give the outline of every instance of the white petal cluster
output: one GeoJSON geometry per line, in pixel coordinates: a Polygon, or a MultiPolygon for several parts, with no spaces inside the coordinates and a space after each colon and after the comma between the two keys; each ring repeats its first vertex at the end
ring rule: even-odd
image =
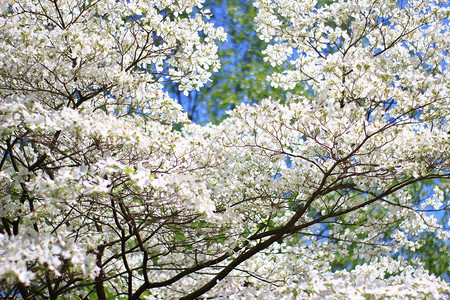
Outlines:
{"type": "MultiPolygon", "coordinates": [[[[167,81],[179,84],[180,89],[187,91],[200,88],[219,67],[216,42],[226,39],[223,29],[210,23],[208,12],[201,9],[201,1],[8,1],[0,3],[0,134],[1,138],[0,189],[0,272],[2,292],[17,284],[36,287],[44,277],[56,284],[72,284],[75,278],[93,279],[99,275],[101,254],[107,262],[100,272],[119,275],[124,269],[117,259],[122,247],[114,243],[121,235],[126,241],[125,227],[149,252],[163,253],[171,243],[171,237],[181,234],[174,224],[169,233],[163,225],[202,219],[214,219],[215,205],[210,199],[206,181],[201,175],[210,162],[209,156],[199,157],[196,147],[205,148],[206,143],[202,137],[183,137],[179,131],[173,130],[173,124],[188,122],[186,115],[178,104],[164,91],[167,81]],[[114,223],[122,229],[116,231],[108,225],[114,223]]],[[[131,251],[128,264],[135,269],[143,263],[131,251]]],[[[183,254],[175,257],[175,261],[183,260],[183,254]]],[[[42,297],[54,297],[44,291],[42,297]]]]}
{"type": "Polygon", "coordinates": [[[57,276],[61,275],[59,269],[66,267],[70,267],[78,269],[84,276],[93,278],[97,274],[99,270],[96,265],[94,255],[90,254],[86,254],[86,250],[61,236],[45,234],[39,234],[31,230],[29,230],[18,236],[10,237],[0,234],[0,276],[6,279],[8,284],[12,284],[19,282],[30,285],[32,280],[36,278],[32,265],[38,263],[46,266],[46,268],[57,276]],[[62,264],[70,264],[65,266],[62,264]]]}
{"type": "Polygon", "coordinates": [[[174,82],[184,91],[199,89],[219,66],[216,42],[226,39],[223,30],[209,22],[209,12],[202,9],[202,1],[76,0],[4,1],[0,2],[0,294],[12,297],[31,294],[43,299],[88,298],[96,293],[115,297],[159,299],[199,298],[238,299],[440,299],[450,292],[449,284],[427,272],[421,261],[401,256],[424,246],[423,235],[432,233],[443,242],[450,236],[433,211],[447,209],[450,161],[449,84],[449,7],[441,1],[409,1],[401,7],[391,0],[369,1],[255,0],[258,14],[255,20],[261,38],[269,43],[263,54],[276,71],[268,76],[271,86],[285,90],[286,99],[263,99],[256,105],[244,104],[233,110],[222,124],[201,126],[190,123],[181,108],[165,91],[174,82]]]}
{"type": "MultiPolygon", "coordinates": [[[[330,272],[326,270],[318,270],[303,264],[306,263],[300,259],[291,260],[291,264],[302,264],[303,269],[302,276],[293,276],[288,284],[285,280],[268,277],[263,279],[276,284],[254,283],[255,279],[247,281],[234,277],[220,282],[212,296],[218,299],[329,299],[433,299],[441,299],[442,294],[449,291],[448,285],[441,279],[429,274],[420,267],[414,268],[407,266],[402,262],[384,258],[359,266],[353,271],[330,272]]],[[[271,265],[276,273],[283,272],[279,266],[271,265]]],[[[271,264],[271,261],[265,261],[264,265],[271,264]]]]}

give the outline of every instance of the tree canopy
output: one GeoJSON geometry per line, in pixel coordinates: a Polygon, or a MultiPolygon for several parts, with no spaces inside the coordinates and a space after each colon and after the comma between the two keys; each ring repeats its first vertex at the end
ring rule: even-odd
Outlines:
{"type": "Polygon", "coordinates": [[[374,1],[258,0],[239,6],[237,1],[206,3],[200,0],[3,0],[0,5],[0,295],[7,299],[252,299],[263,297],[269,299],[441,299],[450,293],[450,285],[445,280],[448,264],[448,203],[450,168],[449,22],[450,9],[446,1],[374,1]],[[207,9],[215,4],[226,8],[222,22],[207,9]],[[195,108],[201,105],[210,117],[202,119],[195,108]],[[189,119],[195,119],[214,122],[202,126],[189,119]],[[231,42],[219,50],[218,45],[228,37],[231,42]],[[223,59],[224,72],[217,73],[223,59]],[[242,54],[233,47],[242,44],[242,54]],[[219,109],[228,109],[226,117],[219,109]]]}

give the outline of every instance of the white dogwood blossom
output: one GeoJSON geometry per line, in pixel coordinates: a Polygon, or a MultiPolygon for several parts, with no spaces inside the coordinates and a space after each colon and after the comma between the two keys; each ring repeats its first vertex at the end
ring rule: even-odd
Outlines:
{"type": "Polygon", "coordinates": [[[200,89],[220,66],[216,43],[227,38],[222,28],[214,26],[200,0],[161,1],[121,0],[5,0],[0,2],[0,294],[12,298],[37,299],[212,299],[440,299],[450,293],[449,284],[427,271],[420,259],[405,257],[405,251],[414,251],[424,245],[423,234],[432,233],[443,242],[450,236],[432,211],[446,209],[450,166],[448,49],[450,45],[449,8],[443,1],[364,1],[255,0],[258,13],[255,22],[261,38],[269,44],[263,53],[275,71],[267,77],[271,85],[285,90],[286,99],[258,99],[259,105],[241,104],[221,124],[201,126],[189,122],[180,105],[165,91],[169,83],[177,83],[183,92],[200,89]],[[409,188],[413,186],[428,193],[425,197],[409,188]],[[352,266],[342,265],[342,261],[355,262],[352,266]]]}

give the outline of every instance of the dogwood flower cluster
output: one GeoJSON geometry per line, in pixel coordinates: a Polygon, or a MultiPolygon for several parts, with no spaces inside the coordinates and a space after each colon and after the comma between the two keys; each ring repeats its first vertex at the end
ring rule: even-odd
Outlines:
{"type": "Polygon", "coordinates": [[[264,53],[273,66],[284,67],[285,72],[270,74],[269,83],[286,90],[286,99],[264,99],[257,105],[240,105],[222,124],[202,126],[189,123],[180,106],[163,89],[173,81],[186,91],[200,88],[219,66],[216,42],[226,39],[223,30],[210,23],[201,1],[9,0],[0,2],[0,291],[9,298],[87,298],[95,294],[98,299],[113,297],[161,299],[233,298],[314,299],[402,298],[437,299],[450,292],[449,284],[427,272],[421,261],[401,258],[403,251],[422,247],[421,235],[432,232],[440,239],[448,239],[449,234],[429,211],[445,209],[450,167],[448,72],[444,66],[448,61],[448,8],[438,2],[410,1],[401,8],[392,1],[339,1],[324,5],[316,1],[256,1],[258,31],[269,44],[264,53]],[[407,188],[414,186],[432,192],[423,199],[407,188]],[[307,87],[307,98],[299,86],[307,87]],[[441,185],[431,189],[428,182],[441,185]]]}
{"type": "MultiPolygon", "coordinates": [[[[219,66],[216,42],[225,39],[224,31],[208,22],[208,11],[201,11],[201,1],[61,1],[3,1],[0,5],[0,121],[1,143],[0,181],[1,252],[0,271],[2,292],[26,297],[47,278],[49,286],[59,286],[61,291],[44,290],[41,296],[51,298],[60,293],[84,292],[70,285],[77,281],[98,278],[110,270],[113,278],[123,272],[123,267],[116,267],[121,249],[117,234],[123,237],[123,242],[131,243],[124,228],[130,229],[130,218],[136,218],[134,233],[139,234],[139,243],[149,243],[163,254],[166,242],[158,238],[170,239],[170,233],[162,225],[181,214],[179,220],[170,224],[193,219],[199,214],[211,219],[214,209],[203,179],[195,173],[209,163],[208,157],[197,158],[194,150],[199,142],[194,138],[181,138],[181,133],[173,130],[172,123],[186,123],[187,119],[180,106],[163,91],[165,81],[177,82],[182,90],[199,89],[219,66]],[[112,230],[109,224],[115,220],[120,231],[112,230]],[[164,228],[159,237],[155,236],[155,228],[164,228]],[[102,256],[109,258],[103,269],[102,256]]],[[[142,264],[131,257],[128,265],[134,270],[142,264]]],[[[172,235],[179,232],[174,226],[172,235]]]]}
{"type": "Polygon", "coordinates": [[[413,268],[402,261],[397,261],[383,257],[368,264],[358,266],[352,271],[345,270],[333,272],[325,268],[311,265],[315,261],[310,258],[292,257],[289,266],[295,270],[288,279],[276,264],[281,263],[279,259],[272,260],[262,257],[255,261],[264,267],[266,274],[270,274],[274,277],[265,277],[268,283],[270,279],[271,284],[258,282],[258,278],[251,277],[245,281],[240,280],[235,277],[225,279],[219,283],[216,292],[210,295],[218,299],[346,299],[439,299],[442,291],[448,292],[448,285],[441,279],[437,278],[421,268],[413,268]],[[267,272],[266,268],[270,268],[272,273],[267,272]]]}
{"type": "Polygon", "coordinates": [[[61,276],[60,268],[69,267],[62,264],[69,264],[73,267],[78,269],[87,278],[92,278],[98,273],[99,269],[96,265],[95,260],[95,256],[91,254],[86,255],[86,250],[76,244],[66,240],[61,236],[55,235],[39,234],[33,230],[26,230],[22,234],[15,236],[11,236],[1,235],[1,251],[0,276],[6,279],[7,284],[11,285],[20,282],[30,286],[32,280],[36,279],[36,274],[28,267],[32,264],[38,263],[44,265],[57,276],[61,276]]]}
{"type": "MultiPolygon", "coordinates": [[[[293,90],[301,81],[312,87],[317,104],[329,106],[336,102],[340,106],[355,102],[358,106],[372,107],[370,117],[374,117],[385,109],[381,104],[391,105],[390,115],[394,117],[423,105],[423,113],[427,113],[428,107],[434,112],[434,106],[426,105],[434,101],[439,102],[448,95],[448,73],[443,71],[448,60],[447,51],[449,45],[448,22],[443,21],[449,16],[449,9],[445,1],[410,1],[402,7],[395,1],[339,1],[322,5],[317,1],[277,1],[266,0],[254,2],[259,11],[256,21],[261,38],[272,43],[265,50],[266,58],[274,65],[285,66],[284,72],[271,74],[269,80],[273,86],[293,90]]],[[[444,107],[442,113],[447,113],[449,109],[444,107]]]]}

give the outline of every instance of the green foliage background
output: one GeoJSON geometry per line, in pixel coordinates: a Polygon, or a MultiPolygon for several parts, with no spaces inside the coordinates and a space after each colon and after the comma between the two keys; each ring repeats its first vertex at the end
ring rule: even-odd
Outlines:
{"type": "Polygon", "coordinates": [[[267,75],[277,70],[268,63],[264,61],[262,52],[267,44],[259,39],[254,28],[254,21],[257,11],[251,1],[227,0],[220,0],[216,1],[206,0],[203,7],[210,9],[212,14],[211,20],[218,26],[222,26],[228,34],[228,38],[226,42],[219,45],[219,55],[222,65],[219,71],[213,74],[210,82],[199,91],[193,91],[186,97],[179,91],[177,86],[173,86],[171,91],[187,112],[190,119],[195,122],[204,124],[209,122],[218,123],[226,117],[226,111],[234,108],[241,103],[255,103],[265,98],[283,99],[284,91],[270,87],[266,80],[267,75]]]}

